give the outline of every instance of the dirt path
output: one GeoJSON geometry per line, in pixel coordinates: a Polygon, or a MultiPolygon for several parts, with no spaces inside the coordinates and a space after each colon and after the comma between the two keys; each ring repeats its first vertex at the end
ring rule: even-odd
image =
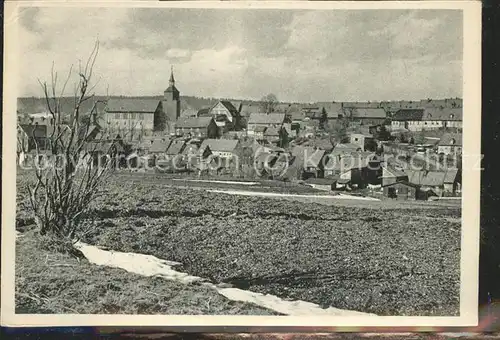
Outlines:
{"type": "Polygon", "coordinates": [[[192,276],[172,269],[173,266],[179,265],[179,263],[163,260],[150,255],[109,251],[98,248],[94,246],[79,242],[76,245],[90,262],[97,265],[124,269],[129,272],[145,276],[157,276],[169,280],[173,280],[188,284],[195,282],[199,282],[214,289],[220,294],[233,301],[238,301],[252,303],[262,307],[270,309],[282,314],[293,316],[376,316],[372,314],[339,309],[331,307],[324,309],[316,304],[299,300],[293,301],[284,300],[274,295],[264,294],[249,291],[231,287],[226,287],[229,285],[215,285],[202,278],[196,276],[192,276]]]}

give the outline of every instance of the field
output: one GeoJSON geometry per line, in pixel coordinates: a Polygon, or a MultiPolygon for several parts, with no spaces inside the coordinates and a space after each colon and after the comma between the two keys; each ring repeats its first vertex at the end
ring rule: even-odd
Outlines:
{"type": "MultiPolygon", "coordinates": [[[[106,182],[92,206],[88,217],[94,219],[95,227],[85,237],[85,242],[115,250],[147,254],[182,263],[182,271],[218,282],[230,283],[239,288],[277,295],[283,298],[313,302],[325,307],[329,306],[384,315],[458,315],[460,279],[460,206],[424,203],[414,206],[405,203],[379,202],[321,202],[327,204],[316,204],[291,200],[209,193],[204,188],[225,187],[229,185],[205,184],[176,184],[173,179],[137,174],[128,176],[117,175],[106,182]]],[[[17,229],[23,231],[32,223],[26,210],[25,192],[19,189],[17,229]]],[[[274,192],[316,191],[310,188],[289,186],[285,188],[269,183],[266,190],[274,192]]],[[[25,180],[20,176],[19,183],[25,180]]]]}

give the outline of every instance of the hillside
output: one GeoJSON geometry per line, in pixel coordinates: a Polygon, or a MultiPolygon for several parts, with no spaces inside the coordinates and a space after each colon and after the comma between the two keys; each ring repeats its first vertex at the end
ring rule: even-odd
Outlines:
{"type": "MultiPolygon", "coordinates": [[[[450,98],[448,99],[426,99],[418,101],[397,101],[365,102],[344,102],[343,105],[351,107],[381,107],[390,112],[402,108],[410,108],[447,107],[462,107],[462,99],[458,98],[450,98]]],[[[225,98],[209,98],[193,96],[181,96],[181,112],[188,110],[197,111],[202,108],[209,107],[217,103],[218,100],[230,100],[237,109],[242,102],[250,111],[258,110],[259,105],[259,101],[225,98]]],[[[46,111],[47,105],[45,98],[29,97],[20,97],[18,100],[18,106],[17,110],[18,114],[31,114],[46,111]]],[[[134,97],[116,96],[95,96],[95,98],[83,103],[83,112],[89,112],[95,101],[104,101],[107,99],[125,98],[138,99],[156,99],[161,100],[163,96],[138,96],[134,97]]],[[[63,97],[61,100],[61,111],[67,114],[73,112],[74,97],[63,97]]],[[[278,106],[283,107],[293,105],[294,107],[317,106],[322,106],[329,102],[313,103],[282,103],[278,106]]],[[[104,108],[104,104],[100,104],[97,109],[101,112],[104,108]]]]}

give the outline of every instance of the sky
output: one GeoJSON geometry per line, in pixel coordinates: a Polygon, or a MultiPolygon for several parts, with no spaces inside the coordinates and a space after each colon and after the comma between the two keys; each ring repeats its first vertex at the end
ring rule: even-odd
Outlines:
{"type": "Polygon", "coordinates": [[[327,101],[406,100],[430,98],[462,97],[463,16],[460,10],[346,10],[198,9],[139,8],[21,8],[19,24],[20,70],[20,96],[42,96],[38,80],[50,80],[52,64],[61,79],[79,59],[86,61],[97,39],[101,46],[94,70],[95,94],[135,96],[144,95],[161,95],[168,85],[171,66],[173,66],[177,87],[183,95],[223,98],[258,99],[269,93],[275,94],[280,101],[303,102],[327,101]]]}

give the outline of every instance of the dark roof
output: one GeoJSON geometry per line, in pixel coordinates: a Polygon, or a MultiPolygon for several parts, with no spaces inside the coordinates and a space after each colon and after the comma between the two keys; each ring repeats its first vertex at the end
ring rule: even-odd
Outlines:
{"type": "Polygon", "coordinates": [[[207,116],[209,115],[210,109],[211,108],[203,108],[199,110],[198,109],[197,115],[198,117],[207,116]]]}
{"type": "Polygon", "coordinates": [[[165,91],[166,92],[170,92],[179,93],[178,89],[174,86],[176,85],[172,85],[168,87],[165,91]]]}
{"type": "Polygon", "coordinates": [[[264,113],[252,113],[249,118],[248,120],[248,124],[280,124],[284,123],[285,119],[285,114],[281,113],[272,113],[268,114],[264,113]]]}
{"type": "Polygon", "coordinates": [[[153,140],[151,145],[149,148],[149,152],[154,153],[162,153],[166,152],[171,142],[169,138],[164,138],[166,139],[157,139],[153,140]]]}
{"type": "Polygon", "coordinates": [[[107,102],[106,109],[107,112],[119,112],[154,113],[158,107],[160,101],[153,99],[142,99],[124,98],[119,99],[111,99],[107,102]]]}
{"type": "Polygon", "coordinates": [[[444,146],[448,146],[452,145],[457,146],[462,146],[462,134],[460,133],[446,133],[445,132],[439,141],[438,145],[444,146]]]}
{"type": "Polygon", "coordinates": [[[386,118],[387,116],[385,110],[381,108],[344,108],[343,112],[346,116],[354,118],[386,118]]]}
{"type": "Polygon", "coordinates": [[[185,141],[181,140],[176,140],[172,141],[166,152],[167,155],[176,155],[181,153],[182,152],[185,145],[185,141]]]}
{"type": "Polygon", "coordinates": [[[176,123],[176,128],[204,128],[208,127],[213,118],[211,117],[198,117],[194,118],[180,118],[176,123]]]}
{"type": "Polygon", "coordinates": [[[421,121],[423,117],[424,113],[424,109],[400,109],[393,115],[392,120],[397,121],[421,121]]]}
{"type": "Polygon", "coordinates": [[[236,114],[238,114],[238,111],[236,107],[229,101],[225,100],[221,100],[220,103],[234,116],[236,114]]]}
{"type": "Polygon", "coordinates": [[[423,120],[427,120],[452,121],[461,121],[462,119],[463,112],[462,108],[428,108],[424,110],[423,120]]]}
{"type": "Polygon", "coordinates": [[[239,140],[233,139],[205,139],[202,143],[199,150],[203,150],[207,145],[209,147],[211,151],[220,152],[233,152],[236,148],[239,142],[239,140]]]}

